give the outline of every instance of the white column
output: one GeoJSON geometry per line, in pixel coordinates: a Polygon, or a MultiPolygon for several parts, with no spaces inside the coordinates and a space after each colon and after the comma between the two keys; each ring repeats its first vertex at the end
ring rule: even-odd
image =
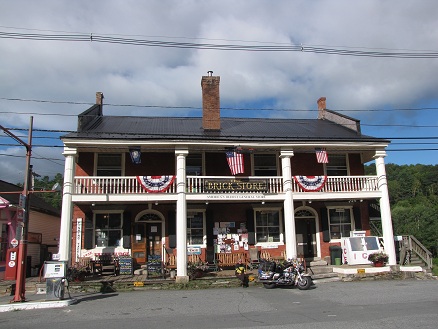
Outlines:
{"type": "Polygon", "coordinates": [[[291,162],[291,158],[294,154],[293,151],[282,151],[280,156],[281,160],[282,167],[283,183],[283,189],[285,193],[284,208],[285,237],[286,251],[286,255],[287,259],[293,259],[297,257],[297,248],[296,233],[293,200],[292,185],[291,162]]]}
{"type": "Polygon", "coordinates": [[[77,154],[77,149],[65,147],[63,155],[65,156],[64,182],[62,191],[63,195],[62,200],[62,205],[60,229],[59,252],[60,260],[69,262],[71,257],[71,249],[72,223],[73,205],[72,201],[73,185],[75,170],[75,158],[77,154]]]}
{"type": "Polygon", "coordinates": [[[390,206],[388,188],[384,158],[386,155],[386,151],[376,151],[375,158],[376,167],[376,171],[378,179],[378,187],[382,194],[382,196],[380,199],[380,208],[382,225],[382,229],[384,245],[385,252],[388,254],[389,258],[388,265],[396,265],[396,255],[395,251],[394,238],[390,206]]]}
{"type": "Polygon", "coordinates": [[[186,193],[186,157],[189,151],[185,150],[175,150],[176,158],[176,163],[177,199],[176,222],[176,231],[177,253],[177,273],[176,282],[188,282],[189,278],[187,274],[187,216],[186,193]]]}

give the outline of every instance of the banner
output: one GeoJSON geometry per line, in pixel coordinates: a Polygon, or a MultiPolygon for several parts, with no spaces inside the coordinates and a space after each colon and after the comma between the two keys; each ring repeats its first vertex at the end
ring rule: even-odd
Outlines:
{"type": "Polygon", "coordinates": [[[176,176],[172,175],[163,175],[161,176],[136,176],[137,180],[146,191],[152,193],[156,193],[165,192],[172,184],[176,176]]]}
{"type": "Polygon", "coordinates": [[[294,179],[303,190],[307,192],[313,192],[321,190],[324,186],[326,182],[327,178],[327,176],[294,176],[294,179]]]}

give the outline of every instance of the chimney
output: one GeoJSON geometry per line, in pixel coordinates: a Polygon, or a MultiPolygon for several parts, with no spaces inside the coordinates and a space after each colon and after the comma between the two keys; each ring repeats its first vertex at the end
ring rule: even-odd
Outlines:
{"type": "Polygon", "coordinates": [[[326,97],[320,97],[317,102],[318,106],[318,119],[324,119],[325,117],[326,101],[326,97]]]}
{"type": "Polygon", "coordinates": [[[220,116],[220,101],[219,90],[220,76],[213,76],[213,71],[208,71],[208,76],[202,76],[201,84],[202,90],[203,117],[203,130],[218,131],[221,129],[220,116]]]}
{"type": "Polygon", "coordinates": [[[103,102],[104,96],[102,92],[96,92],[96,104],[99,105],[103,105],[103,102]]]}

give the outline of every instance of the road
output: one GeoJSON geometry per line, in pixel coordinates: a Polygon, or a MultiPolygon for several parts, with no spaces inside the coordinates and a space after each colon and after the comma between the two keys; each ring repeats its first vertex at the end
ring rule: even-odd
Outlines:
{"type": "Polygon", "coordinates": [[[419,280],[381,281],[341,282],[323,283],[315,285],[312,290],[302,291],[295,288],[267,290],[258,286],[252,286],[248,288],[226,288],[202,290],[154,290],[100,294],[85,294],[77,295],[78,303],[61,309],[47,309],[0,313],[0,328],[9,329],[44,328],[83,329],[180,328],[262,328],[266,329],[283,328],[350,328],[438,328],[438,280],[419,280]]]}

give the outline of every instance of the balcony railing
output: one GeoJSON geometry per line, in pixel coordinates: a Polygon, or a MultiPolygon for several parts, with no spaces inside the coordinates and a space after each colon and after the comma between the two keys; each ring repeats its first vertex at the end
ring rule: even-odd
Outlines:
{"type": "MultiPolygon", "coordinates": [[[[142,194],[153,193],[145,190],[135,176],[112,177],[82,176],[76,176],[74,179],[74,186],[73,193],[79,195],[106,194],[142,194]]],[[[377,176],[328,176],[325,183],[317,192],[335,193],[338,192],[371,192],[378,191],[377,176]]],[[[195,194],[216,193],[239,193],[236,189],[223,190],[219,192],[213,192],[206,188],[206,182],[210,180],[217,180],[219,179],[232,181],[236,177],[224,176],[220,177],[216,176],[187,176],[186,181],[186,192],[195,194]]],[[[274,177],[265,177],[256,176],[244,178],[249,182],[252,180],[263,180],[266,184],[266,188],[262,193],[279,194],[283,193],[283,178],[278,176],[274,177]]],[[[295,180],[292,180],[292,189],[294,193],[306,192],[295,180]]],[[[164,193],[175,194],[177,190],[176,179],[164,193]]],[[[240,193],[245,193],[248,191],[242,190],[240,193]]]]}

